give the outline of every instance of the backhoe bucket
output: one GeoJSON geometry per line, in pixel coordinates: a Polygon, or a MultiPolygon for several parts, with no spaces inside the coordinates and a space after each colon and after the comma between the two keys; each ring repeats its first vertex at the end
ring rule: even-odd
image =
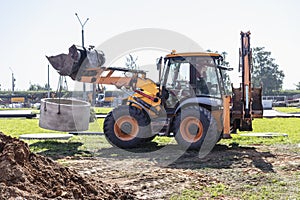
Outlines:
{"type": "Polygon", "coordinates": [[[93,49],[89,50],[87,50],[84,48],[79,47],[75,45],[72,45],[69,49],[69,53],[67,54],[61,54],[54,56],[49,56],[51,57],[46,56],[51,65],[57,70],[60,75],[65,76],[69,76],[74,80],[79,79],[78,74],[79,70],[83,71],[90,68],[98,68],[102,66],[105,62],[105,59],[104,54],[102,51],[98,52],[98,51],[93,49]]]}
{"type": "Polygon", "coordinates": [[[232,113],[231,111],[233,121],[238,119],[239,125],[235,128],[237,128],[241,131],[252,131],[252,119],[255,118],[262,118],[263,116],[262,95],[262,88],[251,88],[251,92],[250,94],[251,98],[250,109],[250,116],[246,117],[245,116],[245,107],[244,103],[245,103],[242,98],[243,94],[242,87],[238,88],[232,88],[233,93],[232,102],[232,113]]]}
{"type": "Polygon", "coordinates": [[[252,91],[252,116],[255,118],[261,118],[263,117],[263,113],[262,98],[262,88],[253,88],[252,91]]]}

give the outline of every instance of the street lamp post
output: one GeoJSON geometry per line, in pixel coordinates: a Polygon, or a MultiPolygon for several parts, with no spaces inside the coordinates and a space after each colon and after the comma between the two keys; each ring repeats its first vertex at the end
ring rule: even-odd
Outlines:
{"type": "Polygon", "coordinates": [[[81,26],[82,30],[81,33],[82,31],[82,47],[84,47],[84,27],[87,22],[89,19],[88,17],[83,24],[80,19],[81,18],[79,18],[77,13],[75,13],[76,16],[81,26]]]}
{"type": "MultiPolygon", "coordinates": [[[[84,23],[83,24],[79,17],[77,13],[75,13],[76,16],[81,26],[82,40],[82,46],[84,49],[84,27],[87,22],[89,19],[89,18],[86,19],[84,23]]],[[[84,82],[83,85],[83,99],[86,100],[87,100],[86,90],[86,86],[84,82]]]]}

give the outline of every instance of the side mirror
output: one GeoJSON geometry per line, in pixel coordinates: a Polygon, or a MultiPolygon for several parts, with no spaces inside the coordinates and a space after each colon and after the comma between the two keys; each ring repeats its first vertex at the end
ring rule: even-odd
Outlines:
{"type": "Polygon", "coordinates": [[[223,57],[219,57],[217,60],[217,64],[219,65],[223,65],[224,64],[224,60],[223,57]]]}

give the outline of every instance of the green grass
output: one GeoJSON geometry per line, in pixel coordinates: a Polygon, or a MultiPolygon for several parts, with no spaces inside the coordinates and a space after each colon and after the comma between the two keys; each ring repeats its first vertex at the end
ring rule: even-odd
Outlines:
{"type": "Polygon", "coordinates": [[[222,199],[222,197],[229,194],[228,187],[221,183],[217,183],[219,184],[213,184],[205,186],[199,186],[199,190],[195,190],[187,189],[183,190],[180,194],[175,194],[171,196],[170,200],[197,200],[201,198],[202,199],[222,199]]]}
{"type": "Polygon", "coordinates": [[[14,118],[1,118],[0,121],[0,131],[6,134],[14,137],[18,137],[23,134],[34,133],[46,133],[55,132],[57,131],[47,130],[39,127],[38,123],[39,123],[38,119],[34,119],[14,118]]]}
{"type": "Polygon", "coordinates": [[[108,144],[104,136],[89,136],[83,135],[81,136],[74,136],[67,141],[61,140],[28,140],[26,141],[29,145],[32,152],[38,153],[42,155],[49,156],[55,159],[65,158],[67,156],[73,156],[90,157],[94,156],[96,152],[103,148],[107,148],[111,146],[108,144]]]}
{"type": "MultiPolygon", "coordinates": [[[[97,113],[107,113],[109,112],[114,108],[110,107],[90,107],[97,113]]],[[[0,108],[0,112],[2,110],[31,110],[36,113],[39,113],[39,110],[35,108],[0,108]]]]}
{"type": "Polygon", "coordinates": [[[0,108],[0,110],[36,110],[38,109],[32,108],[0,108]]]}
{"type": "MultiPolygon", "coordinates": [[[[222,140],[219,142],[224,144],[237,143],[240,145],[259,144],[264,144],[268,145],[277,144],[296,144],[300,143],[300,118],[275,118],[271,119],[255,119],[253,122],[253,132],[267,132],[284,133],[288,134],[288,137],[275,137],[271,138],[251,137],[244,137],[237,134],[232,134],[233,139],[227,140],[222,140]]],[[[18,137],[22,134],[37,133],[63,133],[57,131],[49,130],[38,127],[38,119],[11,118],[4,119],[0,119],[0,131],[6,134],[14,137],[18,137]]],[[[102,132],[104,119],[99,119],[94,122],[89,124],[89,132],[102,132]]],[[[175,143],[174,138],[162,137],[156,137],[153,141],[162,145],[166,144],[175,143]]],[[[88,141],[88,139],[85,140],[88,141]]]]}
{"type": "MultiPolygon", "coordinates": [[[[265,118],[261,119],[255,119],[253,122],[253,132],[257,132],[262,133],[266,132],[277,133],[284,133],[288,134],[288,137],[281,136],[277,137],[268,138],[256,137],[248,137],[232,134],[233,139],[229,140],[222,140],[221,143],[230,143],[234,142],[240,144],[240,145],[257,144],[264,144],[268,145],[277,144],[295,144],[300,143],[300,118],[273,118],[271,119],[265,118]]],[[[241,133],[248,133],[246,132],[238,132],[241,133]]]]}
{"type": "MultiPolygon", "coordinates": [[[[0,118],[0,131],[6,134],[14,137],[18,137],[23,134],[36,133],[65,133],[51,130],[44,129],[39,127],[39,121],[38,119],[34,119],[14,118],[0,118]]],[[[99,119],[94,122],[89,124],[89,130],[87,131],[96,132],[100,132],[104,130],[102,130],[103,124],[104,119],[99,119]]]]}
{"type": "Polygon", "coordinates": [[[242,185],[235,189],[220,183],[216,184],[209,185],[204,187],[202,186],[197,190],[187,189],[183,190],[180,194],[175,194],[171,196],[170,200],[187,200],[210,199],[229,199],[228,196],[231,199],[255,200],[268,199],[299,199],[300,191],[297,189],[300,187],[300,183],[294,182],[288,182],[280,181],[271,178],[272,174],[267,180],[262,181],[260,186],[255,185],[247,184],[242,185]],[[294,191],[291,193],[287,193],[287,191],[294,191]]]}
{"type": "Polygon", "coordinates": [[[96,114],[97,113],[106,113],[110,112],[113,108],[109,107],[93,107],[93,108],[96,114]]]}
{"type": "Polygon", "coordinates": [[[154,142],[155,142],[159,145],[174,144],[176,144],[175,138],[174,137],[170,137],[162,136],[160,137],[155,137],[153,141],[154,142]]]}
{"type": "MultiPolygon", "coordinates": [[[[245,145],[262,144],[266,145],[287,144],[300,144],[300,118],[278,118],[268,119],[255,119],[253,122],[253,132],[269,132],[284,133],[288,134],[288,137],[275,137],[271,138],[253,137],[244,137],[237,134],[232,134],[233,138],[229,140],[221,140],[220,143],[228,145],[234,143],[241,145],[245,145]]],[[[66,155],[67,149],[74,149],[77,145],[77,153],[81,155],[88,154],[90,151],[89,155],[103,147],[107,147],[111,145],[106,141],[104,137],[94,136],[75,136],[66,141],[47,141],[29,140],[25,141],[31,145],[31,149],[35,152],[48,152],[51,154],[51,149],[57,153],[61,152],[66,155]]],[[[38,133],[66,133],[40,128],[38,124],[38,119],[12,118],[0,118],[0,131],[8,135],[18,138],[21,134],[38,133]]],[[[99,119],[94,122],[89,124],[89,132],[103,132],[103,125],[104,119],[99,119]]],[[[175,138],[163,137],[157,137],[153,140],[159,145],[176,144],[175,138]]],[[[108,112],[112,108],[99,108],[100,112],[108,112]]],[[[75,150],[69,151],[74,152],[70,155],[75,155],[75,150]]]]}
{"type": "MultiPolygon", "coordinates": [[[[241,145],[262,144],[270,145],[275,144],[296,144],[300,143],[300,118],[272,118],[270,119],[266,118],[261,119],[255,119],[253,122],[253,131],[251,132],[238,132],[238,134],[231,134],[233,138],[228,140],[221,140],[220,143],[224,144],[237,143],[241,145]],[[288,137],[282,136],[269,138],[255,137],[250,137],[240,136],[239,134],[253,133],[253,132],[264,133],[283,133],[288,134],[288,137]]],[[[166,144],[175,143],[173,138],[165,137],[157,137],[153,140],[159,144],[166,144]]]]}
{"type": "Polygon", "coordinates": [[[198,200],[199,198],[204,196],[204,192],[203,191],[199,191],[186,189],[181,192],[181,194],[176,194],[171,196],[170,200],[198,200]]]}
{"type": "MultiPolygon", "coordinates": [[[[30,146],[31,151],[55,158],[58,158],[68,156],[93,156],[93,154],[101,148],[110,146],[106,140],[103,136],[74,136],[68,140],[25,140],[30,146]]],[[[67,132],[62,132],[44,129],[39,127],[38,123],[39,123],[38,119],[11,118],[4,118],[0,120],[0,131],[7,135],[18,138],[21,134],[40,133],[63,133],[67,134],[67,132]]],[[[94,122],[89,124],[89,132],[102,132],[103,123],[104,119],[99,119],[94,122]]]]}
{"type": "Polygon", "coordinates": [[[300,113],[300,107],[274,107],[273,109],[280,112],[287,113],[300,113]]]}

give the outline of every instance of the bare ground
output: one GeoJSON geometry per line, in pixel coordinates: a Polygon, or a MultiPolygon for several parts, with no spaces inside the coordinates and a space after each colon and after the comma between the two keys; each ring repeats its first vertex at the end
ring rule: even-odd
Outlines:
{"type": "Polygon", "coordinates": [[[222,145],[217,145],[205,158],[199,158],[198,152],[185,152],[177,148],[177,145],[159,146],[152,142],[149,146],[129,152],[112,147],[106,149],[102,149],[97,152],[95,157],[76,159],[70,157],[62,161],[67,165],[85,177],[97,179],[110,184],[118,184],[120,188],[133,191],[137,199],[168,199],[183,196],[188,197],[195,192],[201,193],[200,198],[198,193],[197,199],[248,199],[250,198],[259,199],[263,198],[268,199],[272,198],[279,199],[300,199],[300,147],[296,145],[267,146],[259,145],[245,147],[241,147],[237,145],[230,146],[222,145]],[[188,190],[190,193],[185,194],[188,190]]]}
{"type": "Polygon", "coordinates": [[[0,133],[0,200],[15,199],[96,199],[102,200],[107,199],[133,199],[134,195],[120,188],[115,184],[107,184],[98,179],[94,179],[87,177],[83,177],[73,170],[63,166],[46,157],[32,153],[26,143],[22,141],[5,135],[0,133]]]}
{"type": "Polygon", "coordinates": [[[52,155],[54,159],[59,157],[60,164],[44,156],[31,153],[27,144],[17,139],[0,134],[0,199],[14,199],[19,197],[29,199],[167,199],[300,199],[300,145],[285,145],[267,146],[263,145],[241,146],[234,144],[230,146],[218,144],[207,156],[203,157],[201,153],[193,151],[182,151],[177,145],[171,144],[164,146],[152,142],[142,148],[127,151],[112,147],[105,147],[93,152],[94,157],[84,157],[76,155],[63,156],[60,151],[52,155]]]}

